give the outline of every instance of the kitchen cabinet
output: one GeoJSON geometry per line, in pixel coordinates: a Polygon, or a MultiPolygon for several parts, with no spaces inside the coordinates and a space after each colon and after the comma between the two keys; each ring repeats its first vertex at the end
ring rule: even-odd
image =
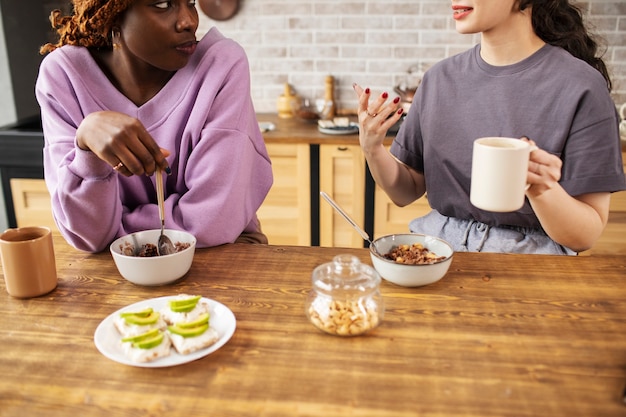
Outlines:
{"type": "Polygon", "coordinates": [[[431,211],[431,209],[425,196],[405,207],[400,207],[394,204],[380,187],[376,186],[375,190],[374,205],[374,237],[377,238],[385,235],[399,233],[409,233],[409,222],[415,218],[425,215],[431,211]]]}
{"type": "Polygon", "coordinates": [[[266,144],[268,152],[271,159],[274,178],[274,183],[261,207],[257,212],[263,232],[267,235],[270,243],[278,245],[297,245],[308,246],[311,242],[311,235],[310,182],[310,146],[306,144],[266,144]]]}
{"type": "MultiPolygon", "coordinates": [[[[274,184],[258,213],[262,228],[271,243],[279,245],[299,245],[308,246],[311,242],[310,179],[309,144],[268,144],[267,148],[271,159],[274,176],[274,184]]],[[[57,230],[52,214],[49,194],[43,179],[21,178],[10,178],[8,182],[12,200],[15,226],[21,227],[32,225],[47,226],[53,230],[57,230]]]]}
{"type": "Polygon", "coordinates": [[[17,226],[29,226],[33,225],[42,226],[46,226],[53,230],[58,230],[52,215],[50,196],[44,180],[38,179],[12,178],[10,184],[17,226]]]}
{"type": "MultiPolygon", "coordinates": [[[[319,152],[320,190],[325,192],[333,198],[339,205],[360,227],[364,227],[365,202],[365,161],[359,145],[329,145],[321,144],[319,152]]],[[[319,209],[320,227],[320,246],[339,247],[363,247],[363,239],[351,225],[325,201],[321,200],[319,209]]]]}
{"type": "MultiPolygon", "coordinates": [[[[258,213],[262,229],[272,244],[281,245],[298,245],[309,246],[311,241],[309,181],[310,183],[309,152],[309,145],[295,144],[275,145],[269,144],[267,148],[271,159],[274,176],[274,184],[258,213]]],[[[47,226],[53,230],[57,230],[52,214],[49,194],[43,179],[12,178],[9,183],[12,197],[16,226],[20,227],[32,225],[47,226]]]]}
{"type": "Polygon", "coordinates": [[[427,196],[424,196],[409,205],[404,207],[400,207],[394,204],[384,191],[376,184],[374,196],[374,239],[385,235],[399,233],[408,233],[409,229],[408,225],[410,221],[417,217],[425,215],[431,211],[431,209],[428,203],[427,196]]]}

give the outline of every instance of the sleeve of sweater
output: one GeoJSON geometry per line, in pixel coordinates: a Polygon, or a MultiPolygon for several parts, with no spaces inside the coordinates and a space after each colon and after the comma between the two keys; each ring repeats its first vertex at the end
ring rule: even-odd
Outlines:
{"type": "Polygon", "coordinates": [[[75,70],[72,61],[65,56],[63,51],[59,50],[47,55],[42,63],[36,85],[36,94],[41,110],[43,130],[45,139],[43,153],[45,179],[51,198],[52,208],[55,221],[61,233],[70,244],[79,249],[91,252],[102,251],[116,236],[121,223],[122,207],[118,194],[117,173],[106,163],[90,152],[79,149],[75,143],[76,129],[84,117],[91,109],[81,107],[81,91],[77,89],[75,83],[70,74],[75,70]]]}

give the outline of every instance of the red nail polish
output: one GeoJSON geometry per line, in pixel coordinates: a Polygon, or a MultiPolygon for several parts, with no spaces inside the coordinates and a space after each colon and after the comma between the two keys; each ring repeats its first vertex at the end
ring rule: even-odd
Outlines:
{"type": "Polygon", "coordinates": [[[400,97],[396,97],[393,101],[394,104],[396,104],[400,101],[400,97]]]}
{"type": "Polygon", "coordinates": [[[382,98],[385,99],[389,98],[388,97],[388,93],[387,92],[383,92],[382,94],[382,98]]]}
{"type": "Polygon", "coordinates": [[[401,115],[403,113],[404,109],[402,108],[400,108],[397,112],[397,114],[401,115]]]}
{"type": "Polygon", "coordinates": [[[368,88],[365,89],[365,94],[370,94],[370,89],[368,88]]]}

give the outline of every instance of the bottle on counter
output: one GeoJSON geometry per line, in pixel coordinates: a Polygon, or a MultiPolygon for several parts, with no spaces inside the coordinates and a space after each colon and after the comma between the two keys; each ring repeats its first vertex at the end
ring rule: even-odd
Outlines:
{"type": "Polygon", "coordinates": [[[323,109],[321,112],[321,118],[325,120],[332,120],[336,115],[337,110],[336,107],[336,103],[334,93],[335,84],[333,75],[328,75],[325,79],[325,87],[324,104],[323,109]]]}
{"type": "Polygon", "coordinates": [[[294,114],[294,110],[296,110],[298,106],[299,102],[299,98],[294,94],[290,84],[286,83],[284,86],[284,93],[278,97],[277,104],[277,110],[279,118],[292,118],[294,114]]]}

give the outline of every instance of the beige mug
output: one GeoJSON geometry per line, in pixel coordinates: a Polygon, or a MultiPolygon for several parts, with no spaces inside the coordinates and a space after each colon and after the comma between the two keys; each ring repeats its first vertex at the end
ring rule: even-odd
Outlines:
{"type": "Polygon", "coordinates": [[[44,227],[22,227],[9,229],[0,234],[0,253],[7,292],[12,296],[18,298],[27,298],[39,296],[50,292],[57,287],[57,275],[51,229],[44,227]]]}
{"type": "Polygon", "coordinates": [[[532,146],[527,142],[515,138],[495,137],[486,137],[474,140],[471,175],[470,201],[474,206],[484,210],[495,212],[510,212],[520,209],[524,203],[527,186],[527,177],[530,154],[536,147],[532,146]]]}

